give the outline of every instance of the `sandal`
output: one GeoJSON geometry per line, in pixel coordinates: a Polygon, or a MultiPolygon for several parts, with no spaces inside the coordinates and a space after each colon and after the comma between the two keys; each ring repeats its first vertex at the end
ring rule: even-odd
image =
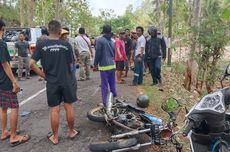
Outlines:
{"type": "Polygon", "coordinates": [[[71,136],[67,137],[72,140],[76,138],[76,137],[80,135],[80,131],[74,130],[75,131],[75,135],[71,137],[71,136]]]}
{"type": "Polygon", "coordinates": [[[4,141],[10,138],[10,134],[9,134],[3,138],[1,138],[1,141],[4,141]]]}
{"type": "Polygon", "coordinates": [[[50,139],[53,135],[53,133],[51,132],[49,132],[47,136],[47,138],[50,143],[54,145],[57,145],[59,143],[55,143],[50,139]]]}
{"type": "Polygon", "coordinates": [[[30,136],[29,135],[25,135],[23,136],[17,141],[10,143],[10,146],[13,147],[17,146],[21,144],[25,143],[30,140],[30,136]]]}

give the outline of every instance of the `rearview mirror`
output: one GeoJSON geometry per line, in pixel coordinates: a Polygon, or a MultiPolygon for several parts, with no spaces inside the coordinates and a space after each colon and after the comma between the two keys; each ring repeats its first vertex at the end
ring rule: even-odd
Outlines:
{"type": "Polygon", "coordinates": [[[166,112],[168,113],[173,112],[177,110],[179,106],[179,102],[174,98],[171,97],[169,98],[161,104],[161,108],[166,112]]]}
{"type": "Polygon", "coordinates": [[[230,64],[229,64],[226,69],[225,74],[227,76],[229,76],[230,74],[230,64]]]}

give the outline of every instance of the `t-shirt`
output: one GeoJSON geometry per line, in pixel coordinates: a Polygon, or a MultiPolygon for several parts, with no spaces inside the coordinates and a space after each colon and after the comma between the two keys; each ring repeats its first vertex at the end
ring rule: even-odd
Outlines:
{"type": "Polygon", "coordinates": [[[86,51],[90,52],[88,45],[89,44],[90,47],[91,45],[90,39],[86,36],[84,35],[83,34],[84,40],[80,34],[79,36],[78,36],[75,38],[76,46],[79,52],[80,53],[84,51],[86,51]],[[88,43],[87,45],[86,40],[88,43]]]}
{"type": "Polygon", "coordinates": [[[9,64],[10,60],[10,55],[7,48],[7,44],[2,40],[0,38],[0,63],[1,61],[0,68],[0,88],[1,90],[10,91],[13,89],[12,83],[11,82],[4,70],[2,64],[3,63],[8,62],[9,64]]]}
{"type": "Polygon", "coordinates": [[[125,61],[126,59],[125,45],[124,41],[118,38],[115,40],[115,49],[116,47],[115,52],[115,61],[125,61]],[[122,59],[120,59],[117,49],[120,48],[120,52],[122,56],[122,59]]]}
{"type": "Polygon", "coordinates": [[[132,43],[131,37],[130,39],[129,37],[125,39],[125,49],[127,57],[129,55],[131,55],[132,43]]]}
{"type": "Polygon", "coordinates": [[[71,45],[67,42],[62,40],[51,40],[47,39],[49,40],[40,41],[36,44],[36,48],[35,51],[32,56],[32,59],[37,60],[35,61],[41,60],[41,64],[43,68],[43,70],[46,76],[47,83],[49,83],[59,85],[66,85],[73,84],[74,80],[73,75],[71,69],[71,65],[73,62],[73,53],[71,45]]]}
{"type": "MultiPolygon", "coordinates": [[[[141,54],[141,48],[143,47],[145,50],[146,41],[144,36],[143,35],[139,37],[137,41],[135,53],[135,56],[139,56],[137,55],[141,54]]],[[[145,51],[144,52],[145,54],[145,51]]]]}
{"type": "Polygon", "coordinates": [[[18,51],[18,56],[24,57],[28,57],[29,49],[29,43],[26,41],[20,42],[22,41],[19,41],[15,43],[15,47],[18,51]]]}

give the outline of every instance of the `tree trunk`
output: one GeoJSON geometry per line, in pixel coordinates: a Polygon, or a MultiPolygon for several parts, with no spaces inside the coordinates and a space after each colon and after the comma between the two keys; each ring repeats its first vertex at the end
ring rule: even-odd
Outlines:
{"type": "Polygon", "coordinates": [[[59,22],[60,18],[60,0],[56,0],[55,3],[55,13],[56,11],[55,16],[55,20],[58,20],[59,22]]]}
{"type": "Polygon", "coordinates": [[[23,27],[25,26],[25,9],[24,0],[20,0],[20,26],[23,27]]]}
{"type": "Polygon", "coordinates": [[[33,17],[34,19],[34,12],[35,4],[35,0],[29,0],[29,2],[27,6],[27,15],[28,13],[27,20],[28,26],[30,27],[34,26],[33,17]]]}
{"type": "Polygon", "coordinates": [[[162,30],[162,24],[161,11],[161,0],[156,0],[156,12],[157,16],[156,14],[158,21],[157,20],[158,24],[158,27],[156,28],[160,29],[161,32],[162,30]]]}
{"type": "MultiPolygon", "coordinates": [[[[190,55],[186,65],[185,78],[185,80],[184,85],[187,90],[192,91],[192,88],[196,88],[197,84],[198,65],[194,58],[194,56],[196,52],[197,45],[196,44],[196,35],[194,34],[192,34],[191,37],[192,42],[190,48],[190,55]],[[192,72],[195,71],[197,72],[192,72]]],[[[200,15],[201,9],[201,0],[194,0],[193,3],[192,15],[191,22],[191,27],[198,27],[199,25],[200,15]]]]}

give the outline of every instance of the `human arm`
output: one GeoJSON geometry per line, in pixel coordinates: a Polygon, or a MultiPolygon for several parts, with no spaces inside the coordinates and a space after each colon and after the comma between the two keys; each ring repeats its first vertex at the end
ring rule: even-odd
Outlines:
{"type": "Polygon", "coordinates": [[[167,59],[166,58],[166,44],[164,38],[163,39],[162,37],[161,42],[162,56],[163,60],[167,59]]]}
{"type": "Polygon", "coordinates": [[[12,91],[16,93],[20,92],[20,87],[17,82],[12,72],[11,67],[9,63],[9,59],[7,59],[7,56],[6,58],[8,52],[9,51],[4,48],[5,47],[0,46],[0,61],[2,65],[3,69],[5,72],[7,76],[10,80],[11,81],[13,86],[13,90],[12,91]]]}
{"type": "Polygon", "coordinates": [[[17,41],[14,46],[13,59],[17,58],[16,57],[17,50],[18,46],[17,41]]]}
{"type": "Polygon", "coordinates": [[[13,90],[12,91],[16,93],[20,92],[20,87],[17,82],[13,74],[9,63],[7,62],[2,62],[2,65],[5,72],[8,77],[12,83],[13,87],[13,90]]]}
{"type": "Polygon", "coordinates": [[[95,69],[98,65],[102,55],[102,48],[103,50],[102,42],[99,40],[97,40],[96,43],[96,49],[95,52],[96,50],[95,54],[94,65],[95,69]]]}
{"type": "Polygon", "coordinates": [[[146,41],[144,37],[141,39],[140,46],[141,44],[140,51],[141,55],[140,53],[141,57],[143,57],[145,50],[146,45],[146,41]]]}
{"type": "Polygon", "coordinates": [[[31,59],[30,63],[30,67],[36,74],[45,79],[45,73],[38,67],[36,63],[37,63],[37,61],[33,59],[31,59]]]}
{"type": "Polygon", "coordinates": [[[36,63],[37,63],[37,61],[41,59],[41,50],[40,43],[37,43],[36,46],[37,46],[34,52],[30,61],[30,67],[36,74],[45,79],[45,73],[38,67],[36,63]]]}
{"type": "Polygon", "coordinates": [[[120,49],[121,45],[119,41],[116,41],[115,44],[116,51],[118,55],[119,59],[123,59],[122,58],[121,50],[120,49]]]}

